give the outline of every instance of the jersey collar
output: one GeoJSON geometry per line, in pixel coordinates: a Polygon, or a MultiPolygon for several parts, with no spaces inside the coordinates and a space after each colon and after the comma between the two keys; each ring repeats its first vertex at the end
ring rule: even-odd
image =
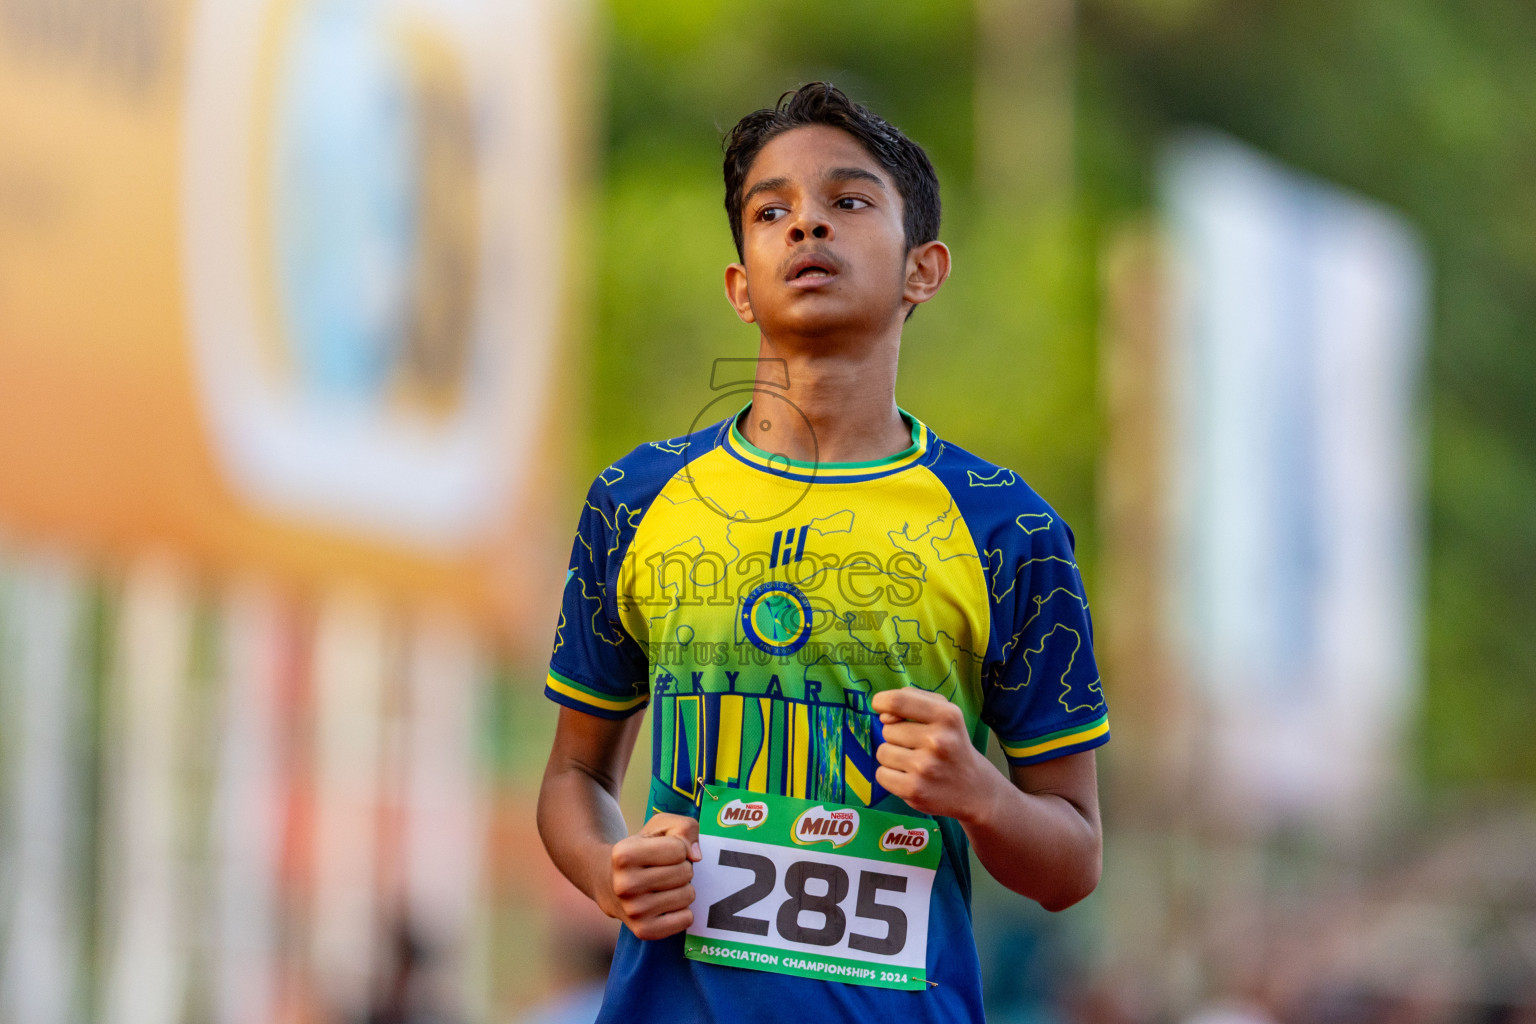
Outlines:
{"type": "Polygon", "coordinates": [[[879,478],[905,469],[920,462],[929,449],[932,435],[927,426],[905,411],[898,409],[902,419],[911,427],[911,445],[900,452],[884,458],[861,462],[815,462],[798,460],[767,452],[750,443],[741,433],[738,424],[744,409],[731,419],[725,447],[739,460],[759,470],[789,479],[808,482],[857,482],[879,478]]]}

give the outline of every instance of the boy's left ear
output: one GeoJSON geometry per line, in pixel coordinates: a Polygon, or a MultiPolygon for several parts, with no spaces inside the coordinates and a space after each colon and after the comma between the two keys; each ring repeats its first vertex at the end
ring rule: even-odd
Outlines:
{"type": "Polygon", "coordinates": [[[951,256],[947,246],[935,240],[914,247],[907,253],[905,285],[902,299],[913,304],[920,304],[929,300],[935,295],[948,277],[951,269],[951,256]]]}

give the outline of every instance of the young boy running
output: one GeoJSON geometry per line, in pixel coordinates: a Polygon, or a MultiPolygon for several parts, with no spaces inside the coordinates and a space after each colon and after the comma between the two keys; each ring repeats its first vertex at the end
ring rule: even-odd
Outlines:
{"type": "Polygon", "coordinates": [[[725,270],[726,295],[740,319],[759,328],[759,363],[750,403],[735,416],[685,437],[643,445],[605,470],[592,485],[578,527],[545,693],[563,706],[539,801],[539,831],[556,865],[623,926],[600,1021],[981,1021],[979,963],[970,929],[968,843],[999,882],[1055,911],[1081,900],[1098,883],[1101,841],[1093,750],[1109,736],[1071,530],[1020,478],[949,443],[896,405],[894,392],[902,324],[948,277],[951,254],[939,240],[939,185],[926,153],[897,130],[829,85],[816,82],[745,118],[728,135],[724,167],[727,213],[740,260],[725,270]],[[648,821],[630,835],[617,798],[647,704],[654,722],[648,821]],[[984,756],[988,728],[997,735],[1011,768],[1006,779],[984,756]]]}

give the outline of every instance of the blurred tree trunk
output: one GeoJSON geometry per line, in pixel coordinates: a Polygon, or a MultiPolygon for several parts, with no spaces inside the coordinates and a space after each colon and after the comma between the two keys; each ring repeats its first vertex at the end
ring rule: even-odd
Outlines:
{"type": "Polygon", "coordinates": [[[1073,58],[1075,14],[1072,0],[977,0],[977,64],[975,78],[975,166],[977,193],[987,207],[1032,222],[1040,212],[1060,210],[1070,204],[1073,190],[1073,58]]]}

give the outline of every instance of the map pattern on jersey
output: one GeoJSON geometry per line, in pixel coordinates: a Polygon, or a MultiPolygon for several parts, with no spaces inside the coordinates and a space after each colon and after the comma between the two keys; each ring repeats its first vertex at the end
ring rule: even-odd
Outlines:
{"type": "Polygon", "coordinates": [[[653,774],[659,810],[697,800],[701,780],[797,797],[877,804],[886,796],[873,778],[879,730],[868,699],[881,689],[912,684],[939,693],[962,707],[978,747],[984,744],[983,722],[995,726],[1009,758],[1018,762],[1070,752],[1107,736],[1102,693],[1092,657],[1087,607],[1065,527],[1014,473],[975,461],[915,422],[913,447],[885,464],[797,470],[788,460],[768,458],[722,426],[723,444],[695,437],[648,445],[602,473],[588,498],[574,553],[549,681],[550,697],[575,707],[616,717],[654,703],[653,774]],[[1017,512],[977,537],[946,481],[929,467],[942,468],[948,453],[963,491],[981,491],[973,510],[1017,512]],[[805,494],[792,510],[767,522],[754,519],[759,508],[778,508],[799,489],[805,494]]]}

